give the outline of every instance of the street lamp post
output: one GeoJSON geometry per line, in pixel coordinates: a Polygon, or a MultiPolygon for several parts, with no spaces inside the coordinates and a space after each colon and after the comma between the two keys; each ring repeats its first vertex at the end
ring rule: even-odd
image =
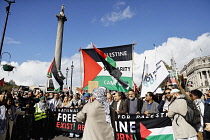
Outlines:
{"type": "Polygon", "coordinates": [[[9,14],[10,14],[10,9],[11,3],[15,3],[15,0],[10,0],[12,1],[6,0],[5,0],[8,4],[8,6],[6,8],[6,15],[5,22],[3,30],[1,42],[0,47],[0,63],[1,65],[2,51],[4,39],[5,34],[6,30],[7,23],[9,14]]]}
{"type": "Polygon", "coordinates": [[[67,66],[66,71],[66,84],[67,86],[67,82],[68,72],[69,70],[67,66]]]}
{"type": "Polygon", "coordinates": [[[72,92],[72,82],[73,72],[74,64],[73,66],[73,62],[72,60],[71,71],[71,94],[72,92]]]}

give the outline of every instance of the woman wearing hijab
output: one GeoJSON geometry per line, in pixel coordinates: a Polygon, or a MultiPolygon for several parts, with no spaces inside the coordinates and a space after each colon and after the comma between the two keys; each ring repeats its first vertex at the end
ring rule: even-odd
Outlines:
{"type": "Polygon", "coordinates": [[[93,94],[91,98],[92,102],[86,104],[83,108],[77,115],[77,121],[80,122],[85,122],[85,126],[82,140],[114,140],[114,127],[111,119],[112,109],[107,101],[107,96],[106,94],[107,92],[105,87],[97,87],[99,88],[95,88],[92,93],[93,94]]]}

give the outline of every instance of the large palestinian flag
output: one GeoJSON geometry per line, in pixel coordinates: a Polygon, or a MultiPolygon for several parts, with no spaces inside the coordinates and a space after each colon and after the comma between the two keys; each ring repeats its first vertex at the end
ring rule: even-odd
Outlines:
{"type": "Polygon", "coordinates": [[[167,117],[167,114],[163,113],[157,113],[159,114],[154,114],[151,116],[150,117],[142,114],[143,115],[128,115],[130,114],[124,115],[118,115],[118,118],[116,122],[115,120],[115,129],[117,133],[117,138],[116,140],[122,139],[125,140],[174,140],[174,136],[172,127],[172,123],[171,119],[167,117]]]}
{"type": "Polygon", "coordinates": [[[133,68],[132,63],[133,57],[132,59],[133,48],[133,44],[128,44],[130,45],[127,45],[112,47],[101,48],[97,49],[98,48],[90,49],[82,49],[83,60],[84,64],[84,75],[83,88],[87,89],[88,87],[88,81],[99,81],[99,86],[103,86],[110,90],[114,90],[124,92],[128,91],[125,89],[132,86],[132,72],[133,68]]]}
{"type": "Polygon", "coordinates": [[[140,129],[141,139],[144,140],[174,140],[174,137],[173,132],[171,119],[170,119],[167,117],[161,118],[162,117],[158,118],[144,119],[142,119],[140,125],[140,129]]]}

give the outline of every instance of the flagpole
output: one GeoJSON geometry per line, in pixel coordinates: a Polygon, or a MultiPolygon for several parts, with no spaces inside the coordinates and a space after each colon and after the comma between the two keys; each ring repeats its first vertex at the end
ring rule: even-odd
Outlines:
{"type": "Polygon", "coordinates": [[[82,64],[81,60],[82,62],[81,56],[82,58],[81,47],[79,51],[80,51],[80,79],[81,89],[82,91],[82,64]]]}
{"type": "MultiPolygon", "coordinates": [[[[143,66],[142,79],[141,84],[140,85],[142,89],[142,85],[144,76],[145,67],[146,59],[146,55],[145,57],[143,66]]],[[[141,91],[140,93],[140,98],[141,96],[141,91]]]]}
{"type": "Polygon", "coordinates": [[[132,45],[132,80],[133,82],[133,78],[134,66],[134,45],[136,44],[134,40],[134,43],[132,45]]]}

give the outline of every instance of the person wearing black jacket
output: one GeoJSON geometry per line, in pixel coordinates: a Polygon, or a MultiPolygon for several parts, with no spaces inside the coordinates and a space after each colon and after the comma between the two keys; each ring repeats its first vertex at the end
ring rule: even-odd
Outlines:
{"type": "Polygon", "coordinates": [[[210,140],[210,104],[208,103],[209,104],[205,103],[204,117],[204,121],[205,127],[204,128],[205,132],[204,130],[204,136],[205,140],[210,140]]]}
{"type": "Polygon", "coordinates": [[[127,108],[128,112],[126,113],[131,114],[140,114],[142,108],[143,102],[141,99],[137,99],[133,90],[131,90],[127,93],[129,94],[129,99],[127,99],[127,105],[128,107],[127,108]]]}
{"type": "Polygon", "coordinates": [[[39,97],[34,97],[33,92],[31,91],[29,91],[27,95],[25,97],[21,96],[21,95],[23,91],[21,91],[21,88],[18,94],[18,97],[20,101],[21,107],[24,110],[22,111],[27,111],[28,113],[25,117],[25,127],[24,125],[25,129],[25,135],[27,138],[27,139],[31,137],[33,137],[34,134],[33,133],[32,129],[34,121],[34,116],[35,110],[34,105],[39,102],[39,97]]]}
{"type": "Polygon", "coordinates": [[[169,108],[168,107],[172,99],[173,93],[171,93],[171,89],[167,88],[167,90],[166,88],[162,97],[162,101],[161,99],[159,106],[158,107],[159,112],[168,112],[169,108]]]}

